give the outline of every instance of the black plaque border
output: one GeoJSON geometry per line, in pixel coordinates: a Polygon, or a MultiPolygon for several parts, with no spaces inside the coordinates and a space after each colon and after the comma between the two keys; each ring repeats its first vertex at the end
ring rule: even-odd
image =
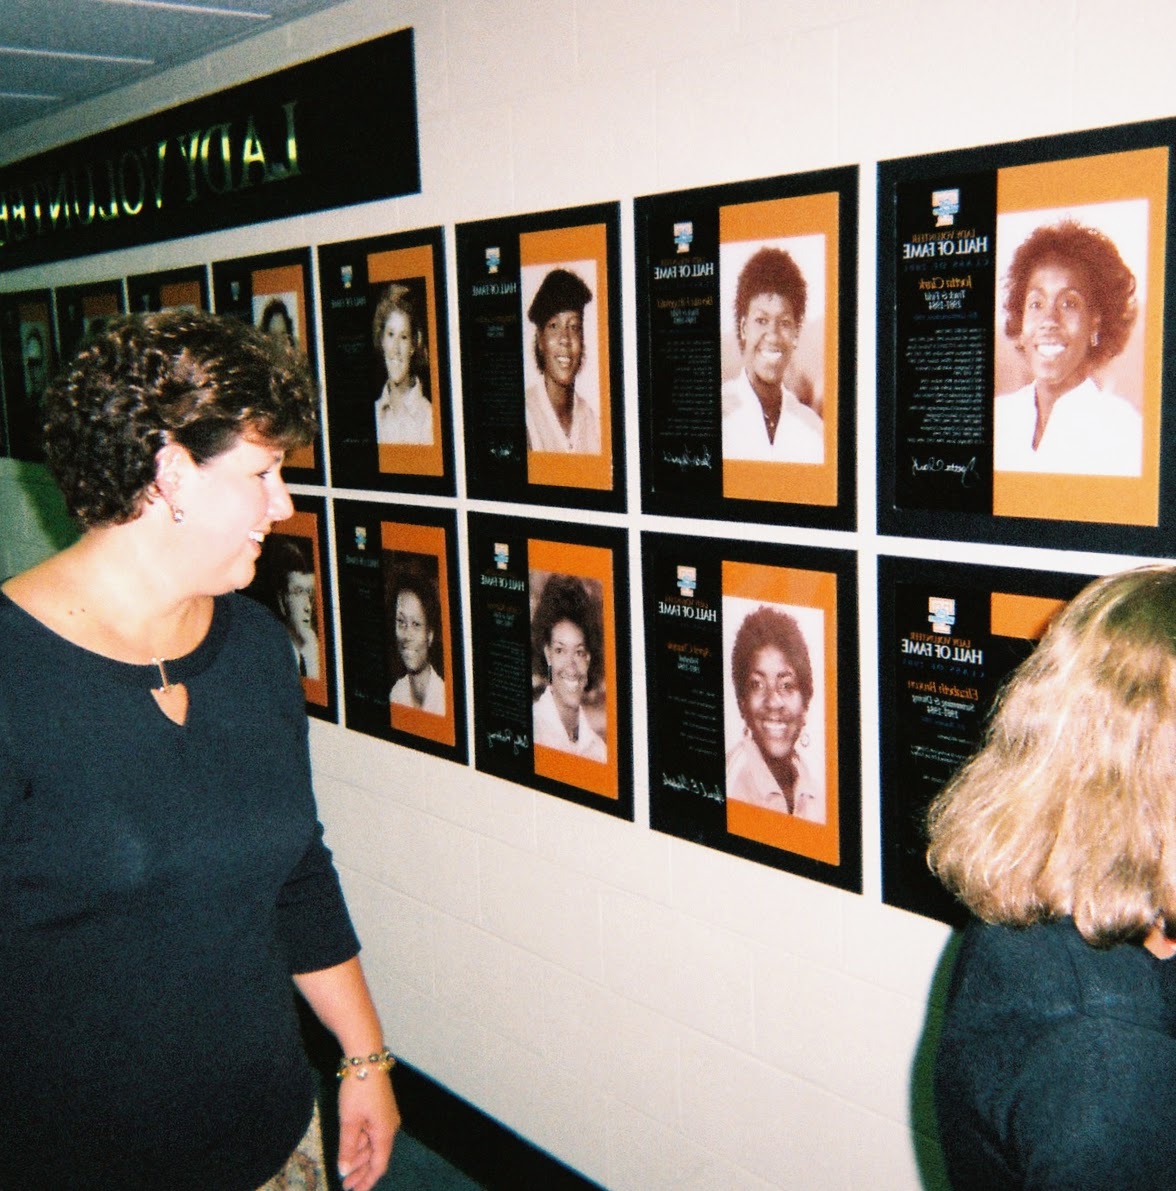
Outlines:
{"type": "MultiPolygon", "coordinates": [[[[454,442],[454,399],[451,376],[452,344],[448,312],[445,230],[439,225],[425,228],[317,245],[318,287],[322,313],[324,395],[325,413],[323,436],[330,445],[330,475],[333,486],[364,490],[443,496],[455,495],[454,442]],[[435,303],[436,342],[428,344],[438,369],[438,392],[431,397],[440,401],[442,475],[425,475],[380,470],[369,462],[358,466],[340,442],[345,430],[357,431],[360,416],[367,427],[375,397],[365,393],[363,401],[342,398],[337,373],[332,393],[332,346],[329,340],[333,330],[326,276],[346,263],[378,253],[423,247],[431,248],[433,264],[432,280],[435,303]]],[[[372,435],[370,449],[377,449],[372,435]]]]}
{"type": "MultiPolygon", "coordinates": [[[[619,512],[626,509],[625,389],[623,372],[622,305],[619,201],[595,204],[456,224],[455,231],[459,304],[459,337],[461,346],[465,429],[466,481],[471,498],[619,512]],[[477,380],[471,373],[474,354],[471,349],[473,316],[465,296],[475,277],[468,261],[477,244],[491,238],[510,245],[517,262],[519,237],[526,233],[579,227],[602,223],[606,230],[608,317],[611,456],[612,484],[608,489],[531,483],[528,479],[525,449],[520,463],[512,467],[494,466],[484,443],[480,442],[471,412],[477,400],[477,380]]],[[[519,391],[519,419],[522,427],[524,393],[519,391]]],[[[527,332],[523,327],[523,351],[527,350],[527,332]]]]}
{"type": "MultiPolygon", "coordinates": [[[[877,300],[877,402],[878,532],[885,535],[1136,554],[1167,553],[1176,519],[1176,451],[1160,451],[1158,525],[1146,526],[1000,516],[947,509],[909,509],[897,505],[897,410],[896,406],[898,189],[902,183],[971,173],[994,172],[1002,168],[1155,147],[1176,149],[1176,119],[1163,119],[885,161],[878,165],[877,300]]],[[[1168,175],[1165,267],[1161,391],[1161,443],[1167,443],[1176,432],[1176,354],[1170,349],[1176,338],[1176,256],[1172,249],[1176,228],[1176,153],[1170,154],[1168,175]]]]}
{"type": "Polygon", "coordinates": [[[476,590],[471,592],[472,652],[475,667],[474,692],[475,767],[483,772],[631,822],[634,816],[631,695],[630,628],[627,531],[618,528],[533,519],[509,515],[472,512],[468,514],[469,583],[478,583],[478,551],[499,537],[518,536],[606,549],[611,553],[614,614],[616,673],[610,681],[617,732],[617,798],[610,798],[530,770],[524,774],[518,766],[507,771],[497,764],[484,744],[486,734],[479,693],[478,658],[486,656],[484,627],[478,622],[476,590]]]}
{"type": "MultiPolygon", "coordinates": [[[[881,555],[878,559],[878,626],[880,727],[882,902],[959,927],[967,921],[968,911],[942,888],[920,859],[925,846],[921,821],[930,797],[913,807],[906,796],[914,782],[899,751],[899,689],[898,642],[903,626],[898,625],[897,594],[899,584],[942,585],[945,595],[964,587],[990,593],[995,592],[1069,600],[1091,580],[1091,575],[881,555]]],[[[995,683],[998,689],[1012,671],[1007,671],[995,683]]],[[[982,725],[992,709],[990,705],[983,713],[982,725]]],[[[1025,642],[1025,655],[1033,648],[1025,642]]]]}
{"type": "MultiPolygon", "coordinates": [[[[458,571],[457,518],[454,510],[404,504],[354,500],[333,500],[336,553],[335,561],[340,617],[344,725],[349,729],[464,765],[468,764],[468,753],[463,624],[458,571]],[[354,641],[355,622],[346,593],[344,553],[355,546],[347,540],[347,527],[361,521],[377,527],[376,539],[366,546],[380,560],[383,548],[378,534],[385,520],[442,530],[444,537],[444,556],[448,575],[447,598],[451,617],[446,630],[450,633],[452,672],[444,677],[452,692],[455,740],[453,745],[392,727],[387,701],[383,701],[384,715],[366,714],[357,705],[354,672],[359,651],[354,641]]],[[[387,652],[389,627],[385,618],[382,647],[387,652]]],[[[381,585],[384,580],[381,561],[381,585]]]]}
{"type": "Polygon", "coordinates": [[[20,333],[20,306],[34,303],[44,304],[47,333],[44,348],[47,380],[51,379],[59,364],[56,348],[55,313],[52,290],[45,288],[0,294],[0,376],[3,380],[2,418],[0,422],[0,448],[5,456],[27,462],[44,463],[44,453],[42,444],[40,399],[29,394],[26,385],[20,333]]]}
{"type": "Polygon", "coordinates": [[[125,314],[127,301],[125,279],[118,277],[102,281],[80,283],[54,287],[54,297],[57,339],[60,360],[65,363],[72,359],[81,345],[84,335],[80,316],[75,320],[68,317],[68,304],[75,301],[80,305],[87,297],[110,295],[116,296],[119,314],[125,314]]]}
{"type": "Polygon", "coordinates": [[[665,555],[696,559],[716,568],[726,561],[819,572],[834,577],[837,615],[835,693],[836,698],[839,858],[836,865],[729,832],[725,822],[725,804],[717,803],[710,813],[684,813],[659,791],[661,769],[656,726],[651,723],[649,760],[650,822],[651,829],[851,892],[862,893],[860,683],[858,637],[857,556],[851,551],[706,538],[689,535],[643,532],[641,546],[644,585],[647,668],[647,705],[652,720],[663,705],[653,658],[661,634],[653,593],[656,589],[654,568],[665,555]]]}
{"type": "Polygon", "coordinates": [[[211,311],[208,265],[201,263],[171,268],[149,273],[128,276],[126,281],[127,311],[135,315],[162,310],[160,291],[164,286],[189,282],[198,283],[200,295],[200,311],[211,311]]]}
{"type": "MultiPolygon", "coordinates": [[[[637,197],[634,202],[638,376],[638,397],[641,431],[642,500],[644,511],[686,517],[710,518],[846,530],[856,528],[856,403],[859,169],[856,165],[637,197]],[[653,480],[653,407],[650,270],[650,224],[656,213],[678,204],[710,208],[717,215],[719,207],[832,192],[839,194],[838,247],[838,364],[837,503],[831,506],[795,502],[747,500],[700,493],[679,494],[658,488],[653,480]]],[[[716,452],[721,458],[721,442],[716,442],[716,452]]]]}

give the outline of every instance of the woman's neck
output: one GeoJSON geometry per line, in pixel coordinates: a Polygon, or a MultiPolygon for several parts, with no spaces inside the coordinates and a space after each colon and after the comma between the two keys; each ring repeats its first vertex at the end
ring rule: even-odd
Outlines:
{"type": "Polygon", "coordinates": [[[786,757],[781,758],[771,757],[763,757],[768,768],[776,782],[788,805],[789,812],[793,813],[797,772],[794,752],[790,752],[786,757]]]}
{"type": "Polygon", "coordinates": [[[574,395],[574,383],[566,386],[558,383],[545,374],[544,379],[545,389],[549,400],[560,424],[566,433],[570,433],[573,415],[574,395]]]}
{"type": "Polygon", "coordinates": [[[184,594],[168,578],[167,564],[147,544],[147,532],[136,533],[130,525],[91,529],[70,547],[10,581],[3,589],[15,602],[63,638],[112,659],[133,664],[148,664],[155,658],[174,658],[192,651],[203,639],[211,622],[213,602],[210,597],[194,593],[184,594]]]}
{"type": "Polygon", "coordinates": [[[390,400],[399,407],[415,385],[415,380],[410,373],[403,381],[394,384],[390,378],[386,380],[385,393],[390,400]]]}
{"type": "Polygon", "coordinates": [[[553,699],[562,725],[569,739],[574,743],[578,743],[579,729],[579,708],[563,704],[553,699]]]}
{"type": "Polygon", "coordinates": [[[414,705],[419,708],[423,707],[428,693],[431,671],[431,666],[427,664],[423,669],[409,675],[409,684],[414,705]]]}
{"type": "Polygon", "coordinates": [[[1035,404],[1037,413],[1032,445],[1034,449],[1038,448],[1044,435],[1049,419],[1056,404],[1060,399],[1082,385],[1089,378],[1089,373],[1085,372],[1076,377],[1072,374],[1059,384],[1039,380],[1034,383],[1035,404]]]}
{"type": "Polygon", "coordinates": [[[771,384],[764,381],[753,373],[749,372],[748,377],[750,384],[760,403],[765,421],[769,431],[769,439],[774,438],[774,430],[778,424],[782,408],[783,395],[781,386],[777,384],[771,384]]]}

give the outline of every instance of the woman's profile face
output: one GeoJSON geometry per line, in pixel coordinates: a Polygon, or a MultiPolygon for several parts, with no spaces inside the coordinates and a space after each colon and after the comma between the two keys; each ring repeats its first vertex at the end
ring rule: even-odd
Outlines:
{"type": "Polygon", "coordinates": [[[405,386],[409,380],[411,364],[415,346],[411,320],[403,310],[392,309],[385,321],[381,337],[381,343],[388,379],[393,387],[405,386]]]}
{"type": "Polygon", "coordinates": [[[231,448],[193,468],[183,490],[184,530],[187,547],[185,563],[201,590],[211,595],[244,588],[252,581],[262,542],[274,524],[288,519],[295,510],[281,474],[283,450],[253,438],[241,436],[231,448]]]}
{"type": "Polygon", "coordinates": [[[557,705],[569,709],[576,709],[580,706],[586,686],[591,658],[585,643],[585,635],[577,625],[569,620],[560,620],[553,626],[544,653],[551,672],[550,688],[557,705]]]}
{"type": "Polygon", "coordinates": [[[761,293],[751,298],[740,328],[743,345],[743,364],[750,377],[756,378],[769,385],[780,385],[794,352],[799,332],[799,326],[791,299],[779,293],[761,293]]]}
{"type": "Polygon", "coordinates": [[[1033,267],[1028,279],[1019,345],[1035,382],[1045,383],[1060,391],[1067,391],[1085,379],[1090,369],[1088,357],[1099,319],[1089,300],[1090,286],[1085,271],[1060,260],[1045,260],[1033,267]]]}
{"type": "Polygon", "coordinates": [[[795,670],[783,652],[777,646],[763,646],[753,655],[740,706],[747,727],[765,759],[783,760],[791,754],[803,728],[807,708],[795,670]]]}
{"type": "Polygon", "coordinates": [[[570,388],[580,369],[583,357],[583,335],[582,314],[576,311],[564,311],[553,315],[543,326],[539,335],[539,347],[545,375],[563,388],[570,388]]]}
{"type": "Polygon", "coordinates": [[[421,673],[428,663],[428,653],[433,638],[421,600],[415,593],[407,590],[399,593],[397,597],[395,620],[395,629],[397,645],[402,662],[410,674],[421,673]]]}

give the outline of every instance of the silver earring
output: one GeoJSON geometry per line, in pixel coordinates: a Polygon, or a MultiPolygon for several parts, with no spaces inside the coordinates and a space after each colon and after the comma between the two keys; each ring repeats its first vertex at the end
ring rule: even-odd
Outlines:
{"type": "Polygon", "coordinates": [[[183,510],[178,507],[171,507],[171,514],[173,522],[178,525],[184,522],[185,515],[183,510]]]}
{"type": "Polygon", "coordinates": [[[801,735],[799,742],[800,748],[808,748],[810,744],[809,734],[805,730],[801,735]]]}
{"type": "Polygon", "coordinates": [[[1097,347],[1099,343],[1099,333],[1097,329],[1092,333],[1091,340],[1091,346],[1097,347]]]}

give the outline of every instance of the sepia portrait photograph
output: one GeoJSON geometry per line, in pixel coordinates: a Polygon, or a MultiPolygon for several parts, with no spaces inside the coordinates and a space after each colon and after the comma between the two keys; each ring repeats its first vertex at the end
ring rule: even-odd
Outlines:
{"type": "Polygon", "coordinates": [[[766,603],[728,595],[723,602],[724,653],[728,663],[724,694],[724,735],[726,746],[726,798],[812,822],[825,823],[826,813],[824,616],[820,609],[766,603]]]}
{"type": "Polygon", "coordinates": [[[824,399],[825,395],[825,236],[814,235],[769,241],[725,242],[720,246],[720,293],[722,340],[722,453],[724,459],[815,464],[825,463],[824,399]]]}
{"type": "Polygon", "coordinates": [[[534,744],[603,763],[608,761],[608,713],[605,665],[603,596],[600,582],[591,578],[531,570],[529,578],[533,654],[532,737],[534,744]]]}

